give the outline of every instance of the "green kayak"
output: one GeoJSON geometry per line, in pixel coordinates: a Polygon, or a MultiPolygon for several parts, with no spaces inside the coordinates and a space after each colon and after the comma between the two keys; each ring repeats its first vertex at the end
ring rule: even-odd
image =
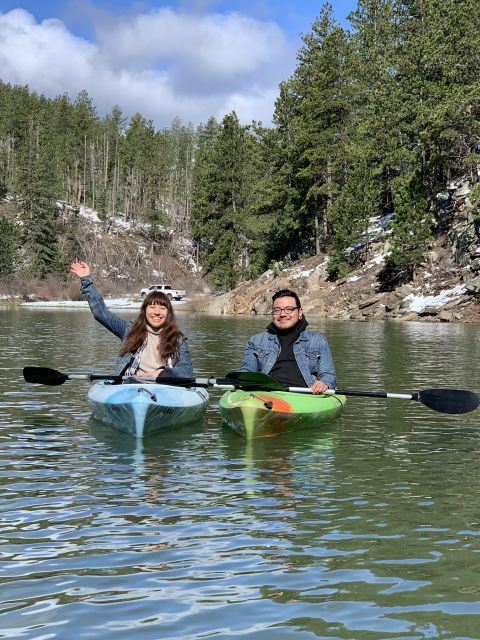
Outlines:
{"type": "Polygon", "coordinates": [[[219,403],[220,412],[225,423],[231,428],[242,435],[247,439],[305,428],[314,428],[333,421],[341,415],[346,399],[344,395],[320,395],[283,391],[253,391],[231,390],[221,396],[219,403]]]}

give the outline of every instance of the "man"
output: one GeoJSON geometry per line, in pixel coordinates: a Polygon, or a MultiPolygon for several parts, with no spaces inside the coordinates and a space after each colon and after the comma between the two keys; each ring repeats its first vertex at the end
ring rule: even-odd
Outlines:
{"type": "Polygon", "coordinates": [[[304,316],[298,295],[289,289],[283,289],[272,296],[272,321],[264,332],[253,336],[248,342],[245,349],[242,371],[266,373],[285,386],[310,387],[314,394],[319,394],[329,388],[335,389],[336,375],[332,357],[327,340],[322,334],[305,330],[308,324],[304,316]]]}

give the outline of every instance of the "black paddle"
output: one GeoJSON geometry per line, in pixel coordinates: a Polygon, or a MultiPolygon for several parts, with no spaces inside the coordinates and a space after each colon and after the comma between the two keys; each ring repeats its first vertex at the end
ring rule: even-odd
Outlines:
{"type": "Polygon", "coordinates": [[[112,374],[99,374],[89,373],[83,374],[69,373],[65,373],[49,368],[44,367],[28,366],[23,369],[23,376],[26,382],[46,385],[51,386],[59,386],[70,380],[107,381],[117,384],[130,381],[141,382],[153,382],[172,386],[193,387],[191,386],[204,387],[208,387],[258,389],[258,384],[255,380],[238,383],[234,380],[226,378],[201,378],[179,377],[164,375],[156,377],[148,377],[124,376],[112,374]]]}
{"type": "MultiPolygon", "coordinates": [[[[459,414],[471,412],[480,405],[480,399],[478,395],[468,390],[448,389],[425,389],[424,390],[409,394],[391,393],[382,391],[328,390],[324,394],[336,394],[348,396],[406,399],[417,401],[431,409],[440,412],[450,414],[459,414]]],[[[286,389],[278,382],[266,374],[250,372],[229,372],[225,378],[191,378],[166,376],[134,378],[136,381],[151,382],[173,386],[191,387],[195,386],[202,387],[235,388],[247,390],[284,391],[303,393],[311,393],[310,388],[291,387],[286,389]]],[[[133,378],[108,374],[67,374],[48,368],[31,366],[23,368],[23,375],[26,382],[55,386],[64,384],[67,380],[106,380],[118,384],[133,378]]]]}
{"type": "MultiPolygon", "coordinates": [[[[461,414],[473,411],[480,405],[480,399],[478,395],[468,390],[449,389],[436,388],[438,389],[427,389],[409,394],[392,393],[381,391],[363,391],[332,389],[326,390],[324,394],[335,394],[349,396],[406,399],[417,401],[433,410],[448,414],[461,414]]],[[[239,372],[229,372],[226,377],[230,383],[239,388],[243,385],[252,385],[259,389],[274,391],[284,390],[294,392],[311,393],[310,388],[293,387],[285,388],[279,383],[268,375],[261,373],[239,372]]]]}

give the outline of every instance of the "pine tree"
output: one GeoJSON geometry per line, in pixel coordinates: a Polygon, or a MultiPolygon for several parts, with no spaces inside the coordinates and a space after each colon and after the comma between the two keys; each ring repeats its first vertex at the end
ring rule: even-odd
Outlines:
{"type": "Polygon", "coordinates": [[[81,259],[85,259],[80,242],[80,235],[79,212],[79,208],[74,208],[72,213],[70,214],[66,225],[65,244],[63,252],[64,256],[64,263],[67,265],[74,261],[77,261],[81,259]]]}
{"type": "Polygon", "coordinates": [[[399,5],[401,47],[397,66],[398,74],[397,81],[403,104],[401,128],[407,144],[415,155],[416,164],[415,169],[420,172],[429,200],[457,170],[459,154],[463,157],[470,152],[475,152],[480,131],[478,85],[479,80],[480,16],[477,3],[470,0],[403,0],[399,5]]]}
{"type": "Polygon", "coordinates": [[[192,125],[183,126],[177,117],[172,123],[168,133],[171,146],[171,162],[169,172],[169,204],[171,228],[175,232],[188,237],[190,233],[190,215],[192,184],[193,161],[195,142],[195,137],[192,125]]]}
{"type": "Polygon", "coordinates": [[[247,133],[245,127],[240,125],[236,113],[225,115],[217,134],[214,122],[209,121],[208,134],[213,135],[213,142],[204,136],[202,143],[202,152],[197,155],[194,177],[193,224],[194,239],[203,247],[203,262],[214,284],[224,288],[231,288],[249,269],[248,237],[244,226],[249,184],[247,178],[248,150],[247,133]],[[202,186],[199,182],[200,176],[205,181],[202,186]]]}
{"type": "Polygon", "coordinates": [[[350,131],[347,155],[349,165],[355,166],[366,164],[370,167],[381,192],[381,200],[378,213],[392,212],[392,182],[398,174],[409,171],[414,159],[410,149],[405,145],[405,136],[401,129],[404,96],[397,89],[398,80],[397,75],[399,48],[398,20],[395,0],[359,0],[357,9],[350,17],[354,30],[353,40],[354,54],[353,59],[354,99],[353,103],[354,125],[350,131]]]}
{"type": "Polygon", "coordinates": [[[370,219],[377,214],[380,208],[381,194],[381,184],[375,171],[368,163],[364,157],[349,167],[348,179],[332,208],[332,219],[335,244],[329,256],[328,272],[332,279],[345,276],[351,269],[357,267],[366,262],[370,255],[370,219]]]}
{"type": "Polygon", "coordinates": [[[53,171],[52,167],[53,163],[42,138],[42,132],[39,127],[32,124],[28,148],[24,149],[26,155],[23,159],[22,166],[22,194],[20,207],[23,212],[26,225],[26,240],[30,261],[30,270],[33,276],[43,278],[52,273],[61,271],[63,266],[60,260],[58,249],[58,239],[54,211],[55,199],[50,178],[53,171]]]}
{"type": "Polygon", "coordinates": [[[18,227],[4,216],[0,216],[0,278],[4,279],[14,274],[17,263],[17,253],[19,245],[20,236],[18,227]]]}
{"type": "Polygon", "coordinates": [[[327,3],[322,8],[319,18],[313,22],[311,32],[303,37],[304,45],[298,56],[299,63],[294,75],[294,86],[297,96],[299,113],[296,122],[296,140],[299,164],[297,168],[298,185],[302,191],[301,218],[301,227],[314,241],[313,252],[319,255],[322,241],[324,245],[329,242],[331,209],[345,179],[345,147],[350,119],[351,103],[351,85],[350,46],[347,34],[332,18],[332,6],[327,3]]]}
{"type": "Polygon", "coordinates": [[[100,169],[97,189],[96,208],[101,219],[105,220],[108,214],[113,215],[123,206],[123,190],[121,186],[122,172],[122,166],[121,162],[123,138],[127,120],[123,115],[122,109],[116,104],[108,115],[104,117],[100,125],[99,157],[98,162],[100,169]]]}
{"type": "Polygon", "coordinates": [[[95,190],[95,177],[98,171],[95,161],[94,147],[99,125],[97,113],[92,101],[86,91],[81,91],[75,101],[71,119],[73,137],[70,149],[73,159],[73,165],[70,169],[73,180],[74,196],[71,204],[85,204],[89,203],[94,206],[95,190]]]}
{"type": "Polygon", "coordinates": [[[423,258],[431,240],[431,230],[432,222],[428,207],[424,184],[419,176],[415,174],[403,176],[396,179],[394,185],[394,195],[395,217],[390,226],[393,231],[391,242],[390,252],[386,259],[386,265],[382,279],[387,285],[394,283],[411,280],[416,268],[423,258]]]}
{"type": "Polygon", "coordinates": [[[274,115],[275,131],[263,137],[262,142],[270,147],[270,158],[268,164],[268,180],[264,180],[262,190],[265,207],[274,218],[268,253],[272,260],[297,259],[301,256],[319,254],[331,241],[331,209],[345,180],[345,146],[348,136],[352,98],[351,93],[351,49],[348,35],[332,18],[332,5],[325,4],[318,19],[314,21],[311,32],[303,36],[304,45],[298,53],[298,65],[292,77],[281,84],[274,115]]]}
{"type": "Polygon", "coordinates": [[[151,204],[151,199],[154,198],[155,185],[152,185],[151,177],[152,169],[152,159],[155,155],[155,130],[152,122],[145,119],[141,114],[137,113],[131,119],[125,134],[122,157],[125,173],[126,188],[125,195],[125,213],[126,219],[135,222],[141,219],[151,204]]]}
{"type": "Polygon", "coordinates": [[[222,127],[212,116],[206,123],[199,126],[196,132],[196,146],[194,154],[194,163],[192,181],[191,221],[192,235],[196,248],[196,261],[198,267],[200,254],[209,252],[210,240],[210,229],[209,222],[214,201],[216,184],[215,179],[215,143],[222,127]]]}
{"type": "Polygon", "coordinates": [[[292,78],[280,84],[279,95],[275,104],[274,121],[275,129],[264,132],[262,139],[263,153],[265,160],[265,176],[262,181],[263,205],[264,212],[272,217],[271,232],[266,245],[268,259],[273,262],[298,258],[304,250],[304,230],[302,226],[302,217],[300,213],[303,201],[303,191],[299,183],[298,173],[300,149],[297,140],[297,121],[299,117],[299,102],[294,82],[292,78]]]}

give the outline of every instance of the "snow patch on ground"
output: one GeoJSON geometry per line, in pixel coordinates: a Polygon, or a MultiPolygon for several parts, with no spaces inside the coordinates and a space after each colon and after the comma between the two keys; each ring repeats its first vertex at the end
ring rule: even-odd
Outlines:
{"type": "Polygon", "coordinates": [[[375,256],[368,261],[364,266],[364,268],[367,269],[375,265],[378,265],[384,262],[385,258],[388,254],[389,253],[384,254],[380,253],[375,256]]]}
{"type": "Polygon", "coordinates": [[[410,310],[418,313],[418,312],[422,311],[427,307],[439,307],[444,305],[453,299],[462,295],[466,292],[464,285],[461,284],[447,290],[442,290],[439,294],[432,296],[416,296],[413,294],[408,295],[404,300],[410,302],[410,310]]]}
{"type": "Polygon", "coordinates": [[[88,220],[89,220],[98,224],[101,222],[97,212],[89,208],[81,206],[79,212],[80,215],[88,220]]]}
{"type": "Polygon", "coordinates": [[[394,213],[390,213],[382,216],[374,216],[370,217],[370,226],[368,229],[368,233],[371,234],[376,233],[387,230],[388,224],[394,217],[394,213]]]}
{"type": "Polygon", "coordinates": [[[292,276],[292,279],[302,278],[300,277],[306,278],[310,276],[315,270],[315,269],[311,268],[313,269],[304,270],[292,276]]]}
{"type": "MultiPolygon", "coordinates": [[[[43,307],[78,308],[89,308],[88,302],[84,301],[62,300],[64,301],[47,301],[25,302],[21,303],[21,306],[36,307],[40,308],[43,307]]],[[[126,308],[139,309],[142,303],[143,302],[132,300],[128,298],[114,298],[110,299],[103,299],[108,308],[126,308]]],[[[172,301],[172,306],[180,305],[185,301],[172,301]]]]}

